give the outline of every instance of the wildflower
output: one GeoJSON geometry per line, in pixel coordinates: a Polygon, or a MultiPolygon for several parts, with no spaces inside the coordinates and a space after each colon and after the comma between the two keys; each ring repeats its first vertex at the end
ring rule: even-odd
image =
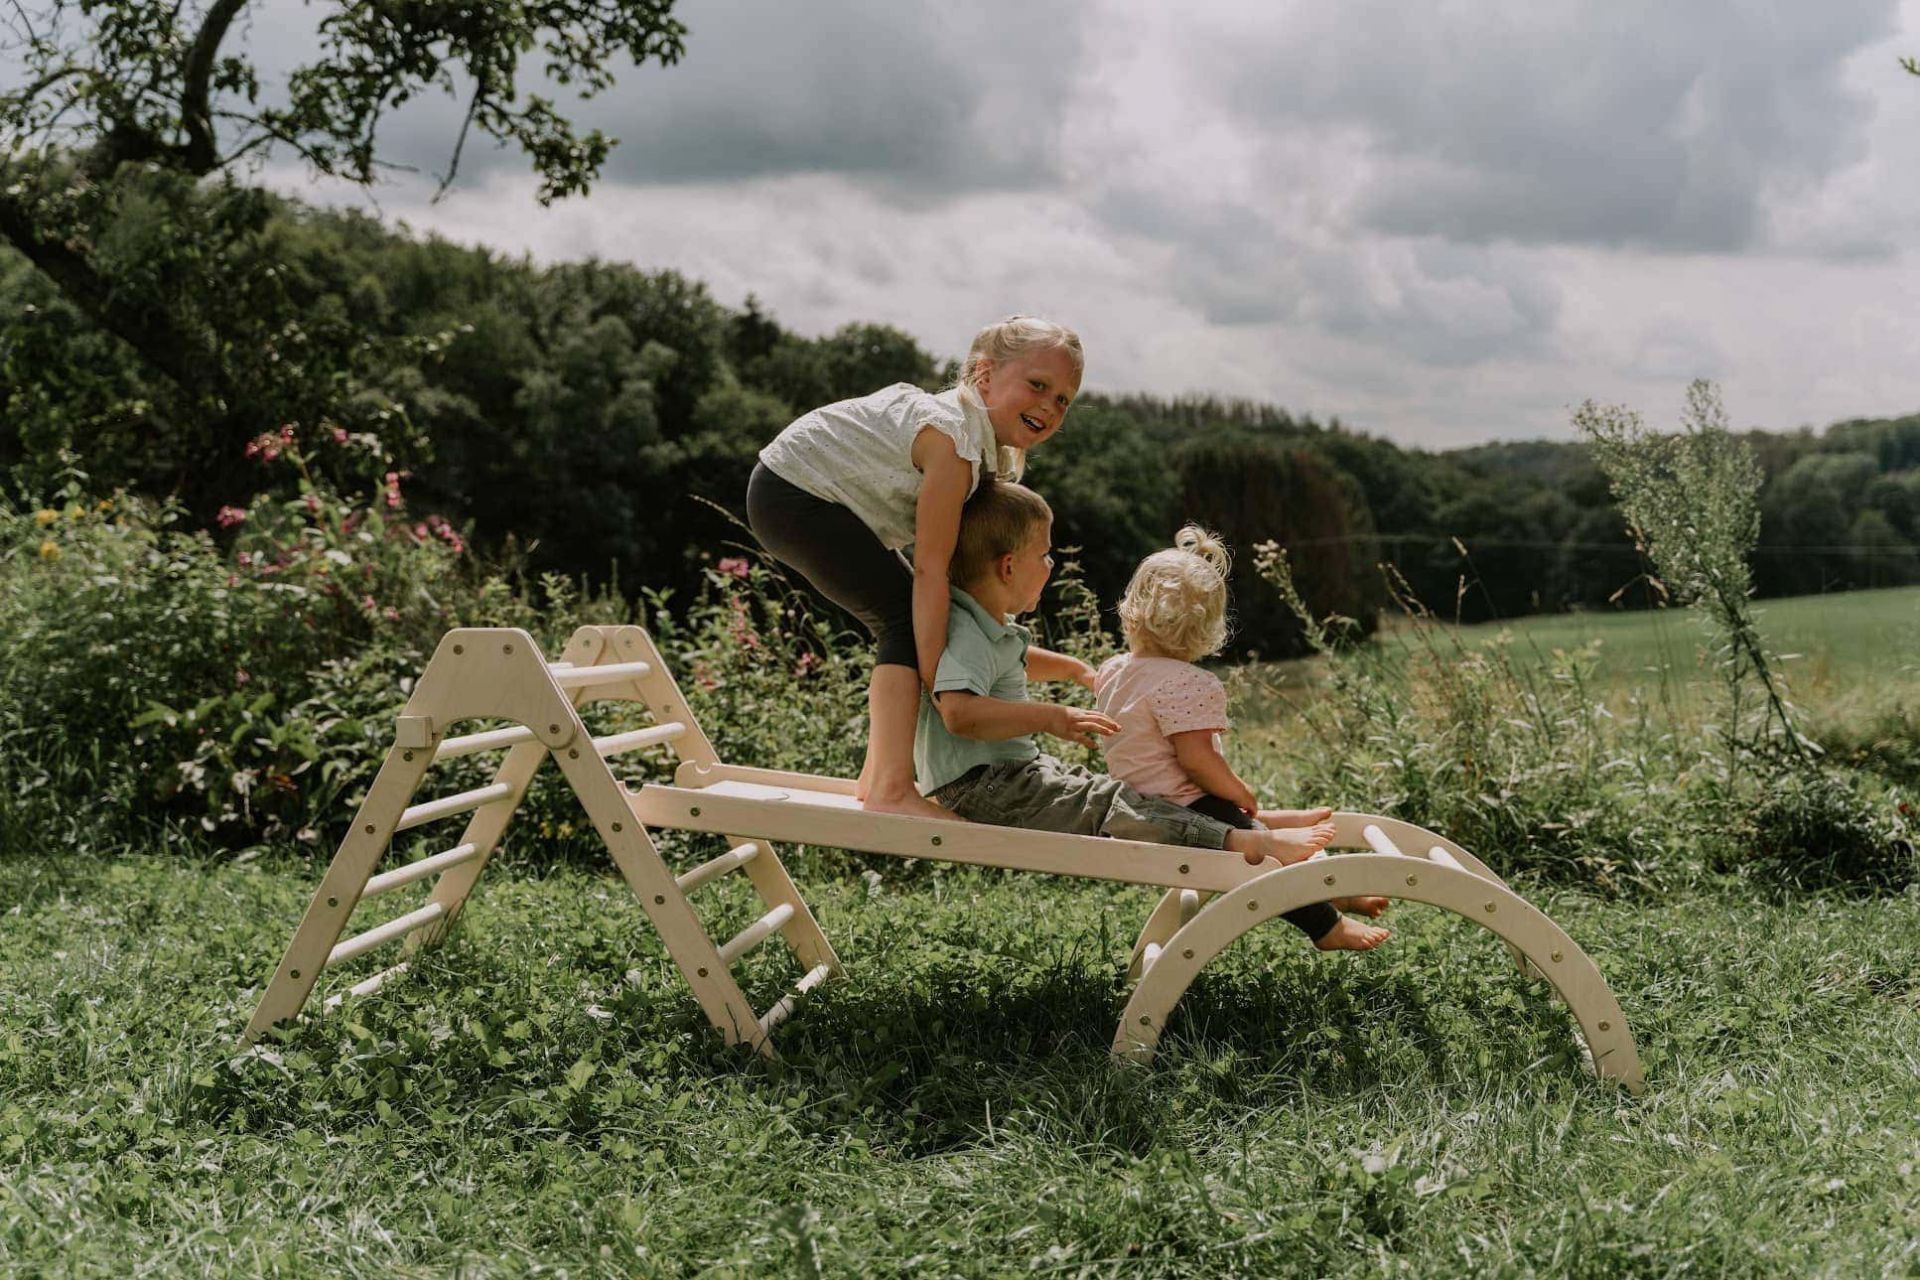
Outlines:
{"type": "Polygon", "coordinates": [[[293,445],[295,437],[295,429],[292,423],[282,425],[279,431],[279,438],[284,445],[293,445]]]}
{"type": "Polygon", "coordinates": [[[398,622],[400,619],[400,614],[396,607],[390,605],[384,607],[381,612],[383,617],[390,622],[398,622]]]}
{"type": "Polygon", "coordinates": [[[51,540],[41,542],[38,552],[41,559],[51,561],[59,559],[63,553],[58,545],[51,540]]]}
{"type": "Polygon", "coordinates": [[[111,511],[114,505],[112,500],[103,498],[96,505],[96,510],[103,513],[111,511]]]}
{"type": "Polygon", "coordinates": [[[245,448],[244,455],[247,459],[257,459],[264,463],[272,461],[279,457],[285,446],[291,442],[291,437],[270,432],[266,432],[250,440],[245,448]]]}
{"type": "Polygon", "coordinates": [[[412,535],[417,544],[424,544],[430,540],[428,528],[424,523],[415,523],[412,528],[412,535]]]}
{"type": "Polygon", "coordinates": [[[68,508],[66,513],[69,520],[73,522],[77,522],[84,518],[86,513],[84,507],[77,503],[74,503],[68,508]]]}
{"type": "Polygon", "coordinates": [[[720,560],[716,566],[719,572],[743,579],[748,578],[750,571],[750,565],[746,559],[737,557],[727,557],[720,560]]]}
{"type": "Polygon", "coordinates": [[[385,497],[386,504],[389,509],[398,509],[401,505],[400,482],[400,473],[391,471],[385,474],[385,484],[386,488],[385,497]]]}
{"type": "Polygon", "coordinates": [[[332,439],[335,444],[344,444],[348,442],[348,434],[345,429],[336,425],[331,430],[331,435],[332,439]]]}
{"type": "Polygon", "coordinates": [[[253,554],[245,550],[240,550],[236,555],[236,563],[241,568],[250,568],[253,562],[253,554]]]}
{"type": "Polygon", "coordinates": [[[251,678],[250,674],[245,668],[237,668],[235,674],[235,683],[238,685],[244,685],[250,682],[251,678]]]}
{"type": "Polygon", "coordinates": [[[43,528],[57,521],[59,517],[59,512],[49,509],[42,509],[35,512],[34,518],[37,525],[43,528]]]}
{"type": "Polygon", "coordinates": [[[321,509],[321,500],[317,494],[310,493],[305,495],[304,502],[307,510],[311,513],[318,514],[321,509]]]}
{"type": "Polygon", "coordinates": [[[802,653],[796,663],[794,672],[795,678],[804,678],[808,676],[816,665],[816,659],[814,654],[809,651],[802,653]]]}
{"type": "Polygon", "coordinates": [[[228,505],[220,508],[216,515],[216,523],[223,529],[236,526],[244,522],[247,518],[247,513],[243,508],[228,505]]]}
{"type": "Polygon", "coordinates": [[[361,607],[364,612],[371,614],[378,612],[378,605],[374,598],[370,594],[362,596],[361,607]]]}

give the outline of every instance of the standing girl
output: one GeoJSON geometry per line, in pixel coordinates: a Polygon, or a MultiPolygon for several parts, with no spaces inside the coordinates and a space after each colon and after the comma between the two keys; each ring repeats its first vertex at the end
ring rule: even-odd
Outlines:
{"type": "MultiPolygon", "coordinates": [[[[912,746],[921,688],[929,687],[946,641],[949,600],[948,565],[957,540],[962,506],[984,477],[1019,478],[1026,450],[1054,435],[1079,388],[1084,360],[1078,336],[1060,324],[1016,315],[982,329],[974,339],[956,387],[935,395],[907,382],[811,411],[788,426],[761,452],[746,494],[749,526],[765,548],[857,618],[876,639],[878,651],[869,692],[870,736],[858,793],[867,810],[949,818],[954,815],[919,795],[913,781],[912,746]]],[[[1081,682],[1091,687],[1093,671],[1082,662],[1081,682]]]]}
{"type": "MultiPolygon", "coordinates": [[[[1317,849],[1332,836],[1331,810],[1259,810],[1256,796],[1223,757],[1217,734],[1228,727],[1226,694],[1220,680],[1194,663],[1222,648],[1227,636],[1227,551],[1216,536],[1192,524],[1177,533],[1174,548],[1153,553],[1138,566],[1118,608],[1128,652],[1106,661],[1095,676],[1096,707],[1121,727],[1101,742],[1110,772],[1145,794],[1170,800],[1242,829],[1264,826],[1298,834],[1294,838],[1317,849]]],[[[1346,917],[1344,909],[1377,916],[1388,907],[1385,898],[1361,897],[1314,904],[1284,914],[1323,950],[1369,950],[1390,936],[1388,931],[1346,917]]]]}

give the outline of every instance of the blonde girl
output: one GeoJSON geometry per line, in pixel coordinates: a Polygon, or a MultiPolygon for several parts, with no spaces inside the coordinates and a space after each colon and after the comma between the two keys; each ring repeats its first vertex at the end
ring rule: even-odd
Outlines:
{"type": "MultiPolygon", "coordinates": [[[[948,567],[957,541],[962,506],[985,477],[1018,478],[1026,451],[1055,435],[1080,386],[1084,362],[1079,337],[1065,326],[1028,316],[1014,316],[979,330],[954,387],[936,395],[906,383],[813,410],[790,424],[760,454],[746,493],[749,527],[767,550],[856,617],[874,637],[878,650],[869,693],[870,735],[858,793],[867,810],[944,817],[953,815],[921,796],[913,783],[912,746],[921,689],[930,686],[946,640],[949,605],[948,567]]],[[[1063,657],[1082,683],[1091,685],[1092,668],[1063,657]]]]}
{"type": "MultiPolygon", "coordinates": [[[[1331,809],[1259,811],[1257,798],[1222,755],[1219,734],[1228,727],[1226,694],[1220,680],[1194,663],[1221,650],[1227,638],[1227,551],[1215,534],[1190,524],[1177,533],[1174,547],[1148,556],[1134,573],[1118,609],[1128,651],[1105,662],[1095,675],[1096,708],[1121,727],[1102,741],[1109,772],[1147,795],[1171,800],[1241,829],[1268,827],[1316,850],[1332,838],[1331,809]]],[[[1347,918],[1345,909],[1377,917],[1387,906],[1385,899],[1370,897],[1314,904],[1285,915],[1323,950],[1369,950],[1390,936],[1387,930],[1347,918]]]]}

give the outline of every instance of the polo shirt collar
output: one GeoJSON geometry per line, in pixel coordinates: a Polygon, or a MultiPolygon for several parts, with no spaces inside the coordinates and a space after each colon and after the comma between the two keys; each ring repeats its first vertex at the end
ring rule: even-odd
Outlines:
{"type": "Polygon", "coordinates": [[[998,640],[1011,636],[1030,643],[1032,634],[1031,630],[1023,625],[995,617],[987,610],[969,593],[959,587],[950,585],[950,598],[953,604],[966,610],[975,618],[990,639],[998,640]]]}

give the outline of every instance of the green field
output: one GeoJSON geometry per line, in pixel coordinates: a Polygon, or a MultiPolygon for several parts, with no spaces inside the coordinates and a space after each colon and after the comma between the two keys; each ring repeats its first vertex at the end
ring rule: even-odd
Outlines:
{"type": "MultiPolygon", "coordinates": [[[[1872,1276],[1920,1274],[1920,889],[1789,894],[1737,875],[1701,869],[1619,897],[1523,872],[1517,885],[1592,953],[1627,1013],[1648,1069],[1640,1098],[1590,1077],[1565,1009],[1515,972],[1493,937],[1448,914],[1404,903],[1388,914],[1396,937],[1370,956],[1320,956],[1281,925],[1235,946],[1201,979],[1154,1069],[1114,1067],[1105,1052],[1124,998],[1123,961],[1153,896],[1145,890],[804,851],[791,866],[849,970],[786,1024],[778,1063],[745,1061],[715,1043],[622,881],[601,867],[543,865],[511,840],[449,943],[379,995],[304,1024],[268,1055],[236,1059],[231,1047],[320,870],[287,849],[235,862],[186,844],[88,855],[19,848],[0,851],[0,1275],[1279,1275],[1872,1276]]],[[[1916,591],[1772,603],[1764,621],[1776,648],[1802,651],[1833,705],[1866,706],[1894,684],[1913,689],[1916,591]]],[[[1685,616],[1583,616],[1515,625],[1546,650],[1598,633],[1620,679],[1695,641],[1685,616]]],[[[1261,777],[1294,777],[1318,746],[1251,732],[1235,736],[1242,766],[1261,777]]],[[[742,970],[751,998],[765,1006],[792,976],[786,957],[764,948],[742,970]]],[[[723,884],[704,909],[719,934],[751,918],[744,885],[723,884]]],[[[1505,849],[1478,847],[1497,870],[1511,867],[1505,849]]]]}

